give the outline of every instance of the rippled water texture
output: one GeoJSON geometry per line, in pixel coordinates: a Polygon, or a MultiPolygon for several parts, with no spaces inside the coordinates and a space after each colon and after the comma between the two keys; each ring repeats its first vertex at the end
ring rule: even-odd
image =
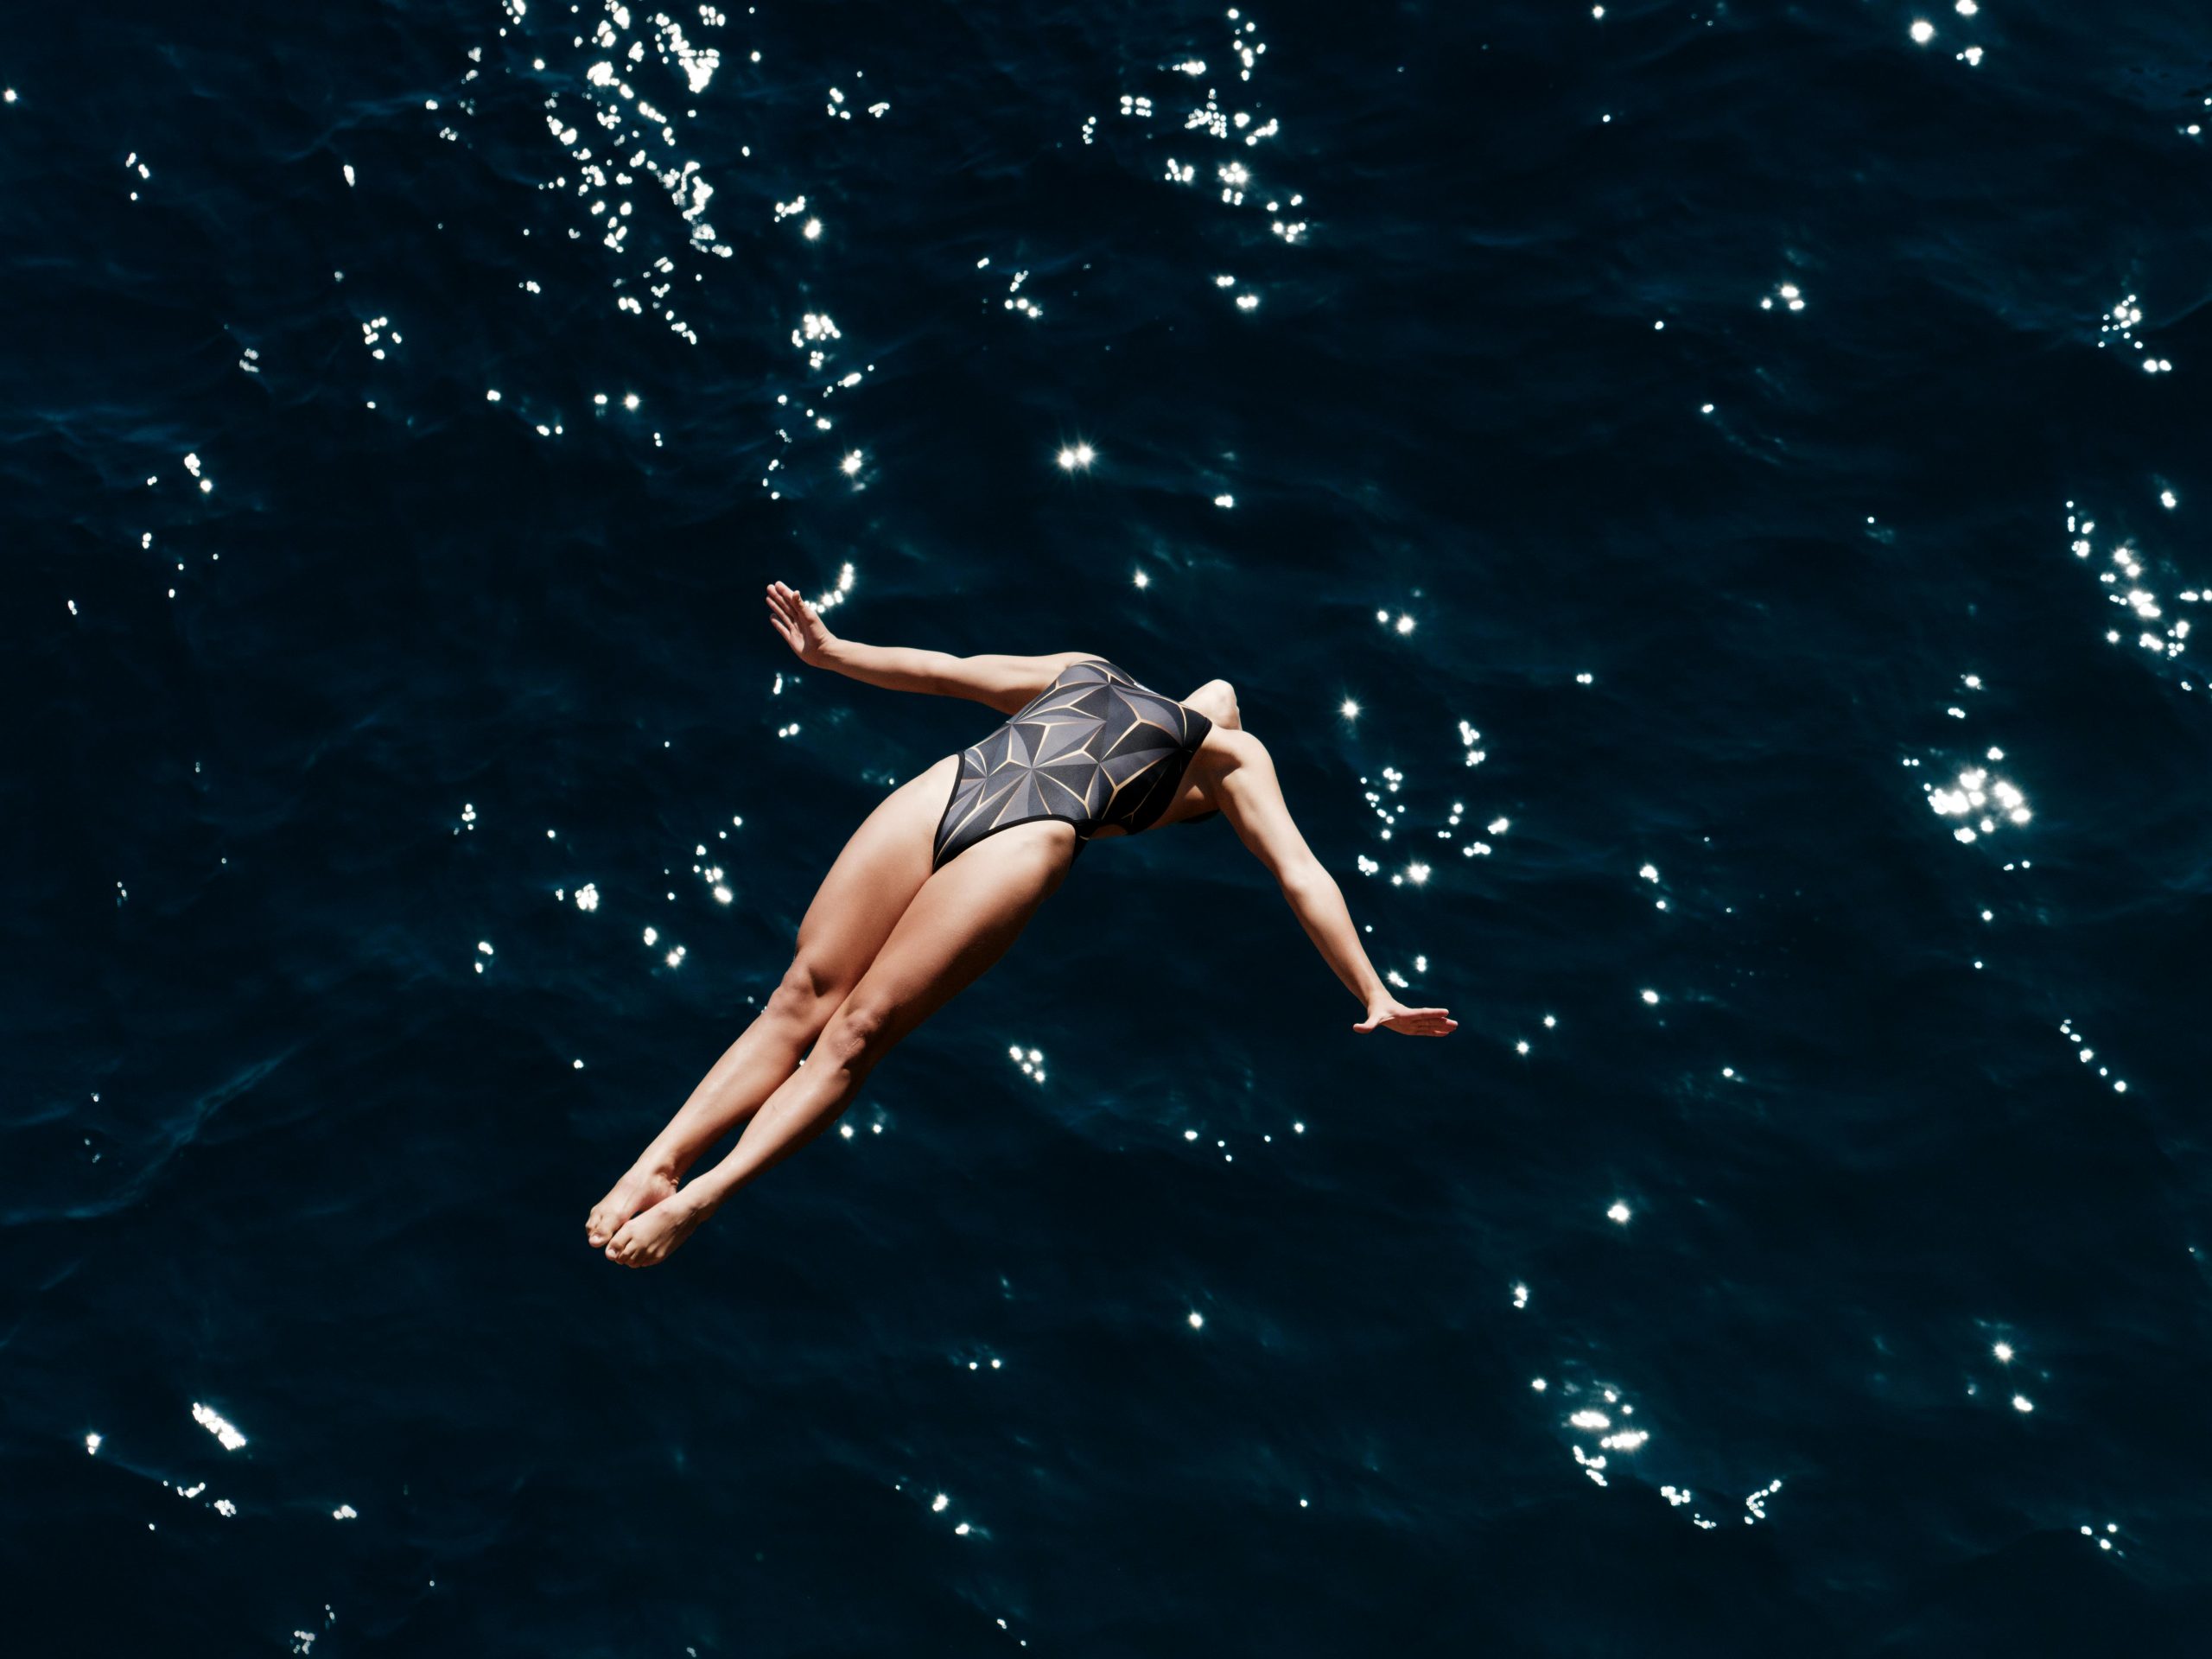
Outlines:
{"type": "Polygon", "coordinates": [[[1173,6],[245,4],[42,8],[0,35],[0,451],[14,715],[4,769],[9,1084],[0,1103],[0,1602],[24,1652],[538,1656],[2192,1653],[2212,1608],[2204,1034],[2208,556],[2212,26],[2195,4],[1173,6]],[[963,651],[1096,651],[1171,692],[1227,676],[1386,972],[1464,1022],[1447,1043],[1373,1039],[1224,823],[1095,849],[1014,953],[881,1067],[845,1124],[742,1195],[664,1268],[624,1273],[583,1247],[582,1217],[773,984],[814,882],[884,787],[981,735],[988,713],[798,672],[758,613],[770,577],[801,583],[855,637],[963,651]]]}

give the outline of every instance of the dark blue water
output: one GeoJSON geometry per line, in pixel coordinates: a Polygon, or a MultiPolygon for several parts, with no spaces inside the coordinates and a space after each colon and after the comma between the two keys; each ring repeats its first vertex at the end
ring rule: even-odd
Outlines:
{"type": "Polygon", "coordinates": [[[207,10],[128,4],[22,14],[0,41],[0,483],[5,499],[7,1091],[0,1103],[0,1579],[23,1652],[494,1655],[2131,1654],[2197,1652],[2212,1602],[2207,1034],[2206,550],[2212,21],[2181,3],[1443,7],[783,5],[667,12],[429,0],[304,8],[252,1],[207,10]],[[744,1192],[664,1268],[626,1273],[585,1249],[582,1216],[751,1014],[836,846],[886,787],[981,734],[988,712],[798,673],[757,610],[770,577],[825,595],[855,638],[963,651],[1098,651],[1173,692],[1226,675],[1385,969],[1464,1021],[1447,1043],[1374,1039],[1223,824],[1096,849],[1003,964],[895,1053],[836,1134],[744,1192]]]}

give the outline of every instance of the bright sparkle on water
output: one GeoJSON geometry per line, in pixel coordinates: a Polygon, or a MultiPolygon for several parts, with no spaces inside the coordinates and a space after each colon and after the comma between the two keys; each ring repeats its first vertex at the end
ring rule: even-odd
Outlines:
{"type": "Polygon", "coordinates": [[[1063,447],[1058,453],[1057,462],[1063,469],[1071,472],[1090,469],[1096,457],[1096,452],[1089,443],[1080,442],[1074,445],[1063,447]]]}
{"type": "Polygon", "coordinates": [[[1932,784],[1923,785],[1931,810],[1941,816],[1974,819],[1973,825],[1961,824],[1954,830],[1955,838],[1966,843],[1999,830],[2000,817],[2014,825],[2024,825],[2033,817],[2018,786],[2005,779],[1995,778],[1983,766],[1970,766],[1961,770],[1953,788],[1940,788],[1932,784]]]}
{"type": "Polygon", "coordinates": [[[212,1408],[195,1402],[191,1408],[194,1419],[215,1437],[226,1451],[233,1451],[248,1444],[246,1437],[212,1408]]]}
{"type": "Polygon", "coordinates": [[[1631,1212],[1629,1206],[1624,1202],[1617,1200],[1608,1209],[1606,1212],[1608,1218],[1618,1224],[1624,1224],[1630,1219],[1631,1212]]]}
{"type": "Polygon", "coordinates": [[[1915,20],[1910,29],[1910,38],[1916,43],[1925,45],[1934,39],[1936,32],[1934,25],[1926,20],[1915,20]]]}

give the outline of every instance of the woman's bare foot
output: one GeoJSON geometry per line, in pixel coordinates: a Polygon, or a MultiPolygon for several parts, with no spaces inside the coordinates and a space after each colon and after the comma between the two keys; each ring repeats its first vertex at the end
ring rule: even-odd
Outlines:
{"type": "Polygon", "coordinates": [[[607,1245],[604,1253],[609,1260],[634,1268],[657,1264],[683,1243],[711,1211],[711,1207],[698,1205],[687,1195],[679,1192],[650,1207],[629,1220],[607,1245]]]}
{"type": "Polygon", "coordinates": [[[589,1213],[587,1223],[587,1237],[589,1247],[598,1249],[607,1246],[622,1227],[636,1215],[664,1201],[677,1190],[675,1173],[664,1166],[651,1166],[642,1162],[626,1173],[589,1213]]]}

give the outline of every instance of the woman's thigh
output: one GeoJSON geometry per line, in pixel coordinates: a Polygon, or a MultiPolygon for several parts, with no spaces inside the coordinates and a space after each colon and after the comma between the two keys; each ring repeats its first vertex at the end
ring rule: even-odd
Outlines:
{"type": "Polygon", "coordinates": [[[866,1046],[878,1053],[903,1036],[996,961],[1013,943],[1040,903],[1061,883],[1075,855],[1077,836],[1071,825],[1040,820],[996,833],[974,844],[929,876],[894,926],[834,1020],[856,1029],[866,1046]]]}
{"type": "Polygon", "coordinates": [[[826,991],[843,993],[858,982],[916,895],[930,878],[934,833],[958,766],[957,755],[946,757],[888,794],[854,832],[825,876],[799,925],[798,960],[826,991]]]}

